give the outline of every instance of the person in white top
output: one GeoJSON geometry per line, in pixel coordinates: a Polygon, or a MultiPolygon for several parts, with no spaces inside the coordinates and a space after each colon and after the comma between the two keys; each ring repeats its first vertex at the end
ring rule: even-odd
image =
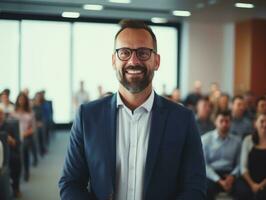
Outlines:
{"type": "Polygon", "coordinates": [[[255,122],[255,126],[256,130],[253,134],[246,137],[243,142],[242,146],[240,162],[240,169],[242,177],[243,178],[239,179],[236,185],[236,191],[237,195],[240,200],[254,200],[252,199],[260,200],[266,200],[266,114],[261,113],[256,116],[255,122]]]}
{"type": "Polygon", "coordinates": [[[73,102],[74,110],[75,111],[78,109],[81,104],[89,102],[89,93],[85,90],[84,85],[85,85],[84,81],[80,81],[79,88],[79,89],[75,94],[73,98],[73,102]]]}

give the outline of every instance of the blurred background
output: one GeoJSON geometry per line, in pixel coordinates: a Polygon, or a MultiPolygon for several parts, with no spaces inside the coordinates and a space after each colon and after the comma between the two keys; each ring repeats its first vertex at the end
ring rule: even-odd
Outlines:
{"type": "MultiPolygon", "coordinates": [[[[236,95],[250,94],[255,99],[266,94],[265,76],[266,72],[266,0],[244,0],[240,1],[232,0],[96,0],[0,0],[0,81],[1,103],[13,105],[9,107],[2,105],[0,112],[3,112],[2,121],[6,121],[17,140],[17,153],[10,151],[10,158],[13,154],[21,158],[14,161],[18,168],[10,170],[16,174],[11,175],[8,171],[11,167],[7,155],[4,156],[0,186],[2,191],[7,191],[4,198],[9,199],[14,197],[28,200],[41,199],[59,199],[57,183],[62,167],[71,125],[77,107],[82,103],[91,101],[116,92],[118,84],[111,63],[111,57],[113,50],[114,36],[118,29],[118,22],[124,18],[140,19],[146,21],[154,30],[158,43],[158,52],[161,56],[161,66],[154,79],[154,89],[160,94],[174,101],[182,103],[196,112],[196,102],[188,102],[187,96],[194,92],[218,98],[224,92],[231,98],[236,95]],[[28,101],[33,111],[32,139],[28,148],[30,173],[25,175],[25,149],[22,141],[25,136],[21,136],[20,117],[16,112],[18,107],[24,107],[20,101],[28,101]],[[19,189],[13,183],[19,180],[19,189]],[[18,96],[23,92],[23,97],[18,96]]],[[[3,136],[3,142],[10,146],[10,138],[3,136]]]]}

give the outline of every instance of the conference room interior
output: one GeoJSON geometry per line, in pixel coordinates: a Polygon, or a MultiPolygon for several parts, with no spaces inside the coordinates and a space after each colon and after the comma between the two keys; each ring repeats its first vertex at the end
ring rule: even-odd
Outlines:
{"type": "MultiPolygon", "coordinates": [[[[80,103],[87,103],[116,93],[119,85],[112,64],[112,55],[114,51],[114,37],[119,28],[118,22],[122,19],[136,19],[145,21],[153,30],[157,38],[158,52],[162,58],[159,70],[155,72],[153,83],[154,92],[193,111],[197,120],[199,109],[206,112],[214,127],[200,131],[201,136],[215,128],[215,113],[222,108],[220,104],[232,112],[235,96],[243,102],[243,113],[253,126],[254,121],[260,112],[266,112],[266,87],[265,81],[266,67],[266,2],[259,0],[227,0],[203,0],[199,1],[187,0],[115,0],[101,1],[79,0],[74,2],[67,0],[24,0],[20,1],[0,1],[0,142],[0,200],[20,199],[24,200],[47,199],[51,200],[60,199],[58,185],[63,166],[69,140],[71,126],[80,103]],[[15,110],[22,100],[29,102],[29,109],[33,115],[34,127],[28,151],[24,151],[20,130],[20,122],[15,110]],[[201,107],[200,101],[208,101],[208,109],[201,107]],[[1,126],[5,121],[10,129],[5,129],[1,126]],[[26,152],[29,160],[24,162],[26,152]],[[265,108],[260,109],[261,101],[265,108]],[[10,150],[12,145],[16,150],[10,150]]],[[[215,199],[222,200],[232,200],[232,196],[223,192],[215,199]]],[[[242,140],[253,132],[249,132],[241,136],[242,140]]]]}

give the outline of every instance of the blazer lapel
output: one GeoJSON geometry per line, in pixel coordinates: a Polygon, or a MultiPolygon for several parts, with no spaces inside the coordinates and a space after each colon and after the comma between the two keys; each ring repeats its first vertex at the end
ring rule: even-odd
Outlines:
{"type": "Polygon", "coordinates": [[[150,133],[149,140],[147,156],[146,163],[144,179],[144,194],[146,194],[149,183],[151,181],[151,177],[153,172],[154,165],[156,164],[156,160],[158,152],[160,146],[160,142],[164,132],[164,128],[166,123],[167,117],[167,109],[163,107],[162,100],[156,93],[155,95],[154,102],[152,110],[152,116],[150,133]]]}
{"type": "Polygon", "coordinates": [[[111,171],[112,181],[114,191],[113,192],[115,191],[115,187],[116,169],[116,135],[117,111],[116,95],[113,95],[111,99],[110,104],[107,105],[106,112],[107,110],[105,117],[106,115],[106,121],[105,119],[106,125],[106,129],[107,135],[106,133],[108,144],[109,142],[109,152],[107,152],[107,158],[109,158],[110,167],[111,171]]]}

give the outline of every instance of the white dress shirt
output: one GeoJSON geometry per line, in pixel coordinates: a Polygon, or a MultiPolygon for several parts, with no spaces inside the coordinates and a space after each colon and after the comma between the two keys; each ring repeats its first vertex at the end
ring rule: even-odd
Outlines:
{"type": "Polygon", "coordinates": [[[117,120],[116,153],[116,189],[115,194],[116,200],[142,200],[143,196],[144,174],[148,147],[149,135],[151,123],[151,110],[153,105],[154,97],[154,90],[152,92],[148,99],[140,106],[133,111],[126,107],[121,98],[118,92],[117,96],[117,100],[118,114],[117,120]]]}

